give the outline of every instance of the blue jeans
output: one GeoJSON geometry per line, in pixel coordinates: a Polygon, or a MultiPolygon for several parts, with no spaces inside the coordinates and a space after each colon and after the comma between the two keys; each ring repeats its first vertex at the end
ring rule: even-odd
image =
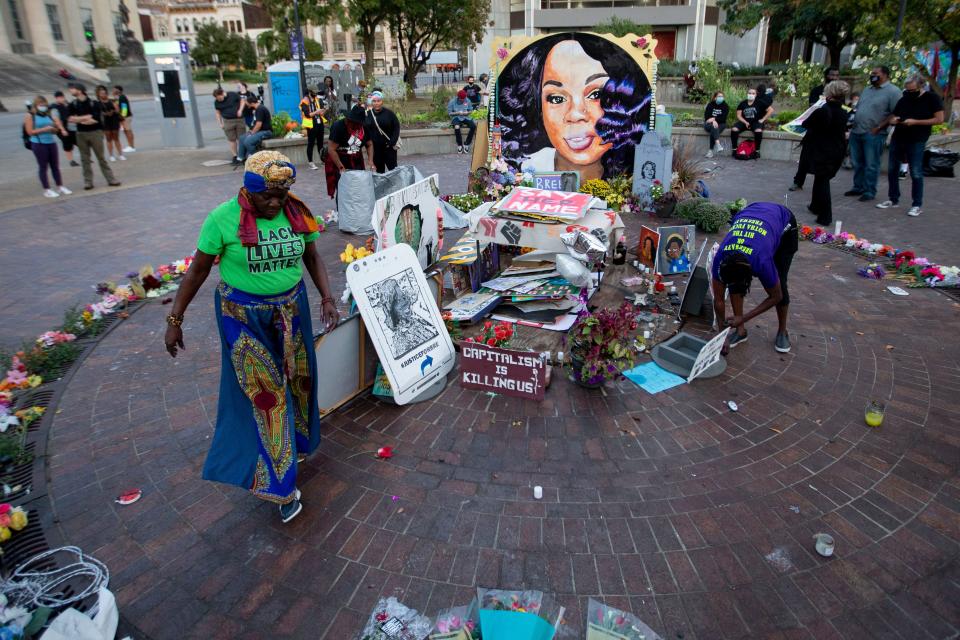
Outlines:
{"type": "Polygon", "coordinates": [[[261,130],[256,133],[250,134],[249,133],[240,138],[240,142],[238,152],[241,161],[244,161],[250,155],[256,152],[258,146],[262,140],[273,137],[272,131],[266,130],[261,130]]]}
{"type": "Polygon", "coordinates": [[[924,183],[923,178],[923,158],[925,147],[925,142],[899,142],[893,139],[890,145],[888,165],[888,196],[891,201],[898,202],[900,197],[899,176],[899,169],[901,162],[908,162],[911,180],[912,207],[922,207],[924,183]]]}
{"type": "Polygon", "coordinates": [[[854,168],[854,179],[853,190],[861,192],[865,196],[872,197],[876,195],[882,152],[886,134],[859,133],[850,133],[849,147],[851,158],[854,168]]]}

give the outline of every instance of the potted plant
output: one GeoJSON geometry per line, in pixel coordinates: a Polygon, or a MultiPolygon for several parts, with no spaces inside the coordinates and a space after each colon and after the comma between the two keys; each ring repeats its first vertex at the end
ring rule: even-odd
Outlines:
{"type": "Polygon", "coordinates": [[[634,364],[631,332],[636,330],[637,325],[632,304],[624,303],[620,308],[614,309],[603,308],[593,312],[583,310],[568,335],[571,342],[570,349],[573,370],[571,378],[580,385],[589,388],[598,388],[634,364]]]}
{"type": "Polygon", "coordinates": [[[655,215],[660,218],[667,218],[671,217],[678,201],[676,195],[673,191],[666,190],[663,184],[659,179],[655,179],[650,189],[650,197],[652,202],[655,215]]]}

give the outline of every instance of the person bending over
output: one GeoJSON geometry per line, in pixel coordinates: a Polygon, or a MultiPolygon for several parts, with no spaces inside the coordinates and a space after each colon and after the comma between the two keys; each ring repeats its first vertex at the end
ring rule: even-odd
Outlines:
{"type": "Polygon", "coordinates": [[[712,263],[712,290],[715,314],[718,319],[726,319],[727,325],[734,329],[722,351],[724,355],[733,347],[747,340],[746,323],[775,306],[778,320],[778,330],[775,342],[775,350],[782,353],[789,352],[791,347],[787,327],[789,300],[787,277],[793,257],[797,251],[799,238],[796,219],[791,211],[782,205],[768,202],[757,202],[749,205],[736,215],[712,263]],[[744,299],[755,275],[767,293],[766,299],[744,315],[744,299]],[[729,291],[733,316],[726,318],[724,297],[725,291],[729,291]]]}

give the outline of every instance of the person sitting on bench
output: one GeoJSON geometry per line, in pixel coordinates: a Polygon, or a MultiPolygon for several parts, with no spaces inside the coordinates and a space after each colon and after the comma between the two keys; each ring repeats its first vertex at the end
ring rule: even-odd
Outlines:
{"type": "Polygon", "coordinates": [[[738,105],[736,112],[736,121],[730,131],[733,157],[736,157],[739,135],[745,131],[753,131],[755,147],[755,157],[759,157],[759,153],[762,142],[763,133],[765,122],[773,113],[773,106],[765,100],[758,99],[758,95],[756,89],[748,89],[747,98],[738,105]]]}

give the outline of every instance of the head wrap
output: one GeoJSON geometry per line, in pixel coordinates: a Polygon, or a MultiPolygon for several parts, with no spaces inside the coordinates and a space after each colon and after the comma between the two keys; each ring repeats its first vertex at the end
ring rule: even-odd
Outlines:
{"type": "Polygon", "coordinates": [[[369,94],[370,99],[371,98],[378,98],[382,100],[384,99],[384,95],[383,92],[379,91],[374,91],[369,94]]]}
{"type": "MultiPolygon", "coordinates": [[[[288,189],[295,181],[296,169],[286,156],[276,151],[261,151],[249,157],[245,165],[243,185],[238,196],[241,212],[237,235],[244,247],[256,246],[258,242],[256,218],[257,210],[250,197],[250,193],[259,193],[274,188],[288,189]]],[[[320,230],[316,220],[305,203],[289,192],[283,210],[294,233],[305,234],[320,230]]]]}
{"type": "Polygon", "coordinates": [[[265,150],[256,153],[248,158],[245,165],[244,186],[250,193],[258,193],[273,188],[282,188],[289,189],[296,180],[296,169],[286,156],[276,151],[265,150]]]}

